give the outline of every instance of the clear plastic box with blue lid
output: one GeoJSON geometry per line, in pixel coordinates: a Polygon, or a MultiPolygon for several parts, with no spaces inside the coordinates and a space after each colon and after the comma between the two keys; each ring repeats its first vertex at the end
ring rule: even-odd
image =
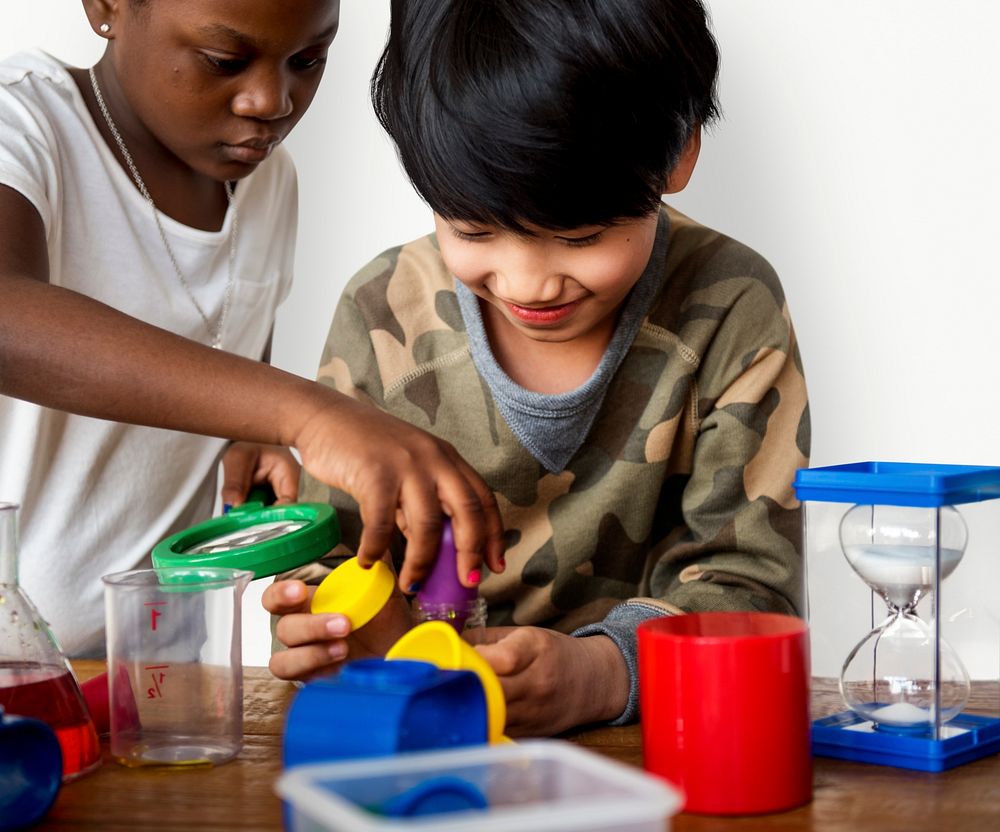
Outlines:
{"type": "Polygon", "coordinates": [[[803,505],[808,615],[812,637],[813,676],[837,678],[846,711],[815,721],[812,747],[817,755],[937,772],[1000,751],[1000,720],[996,711],[1000,687],[1000,606],[995,590],[1000,570],[995,544],[1000,526],[1000,467],[874,461],[799,470],[793,486],[803,505]]]}
{"type": "Polygon", "coordinates": [[[275,787],[290,809],[286,816],[289,832],[401,832],[420,829],[449,832],[663,832],[680,806],[680,795],[664,781],[560,739],[530,741],[397,755],[392,757],[300,766],[286,770],[275,787]]]}

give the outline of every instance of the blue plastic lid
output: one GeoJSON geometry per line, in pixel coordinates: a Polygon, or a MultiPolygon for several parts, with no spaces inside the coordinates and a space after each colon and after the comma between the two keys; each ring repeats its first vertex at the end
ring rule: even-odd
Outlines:
{"type": "Polygon", "coordinates": [[[929,507],[936,507],[989,500],[1000,498],[1000,467],[870,461],[797,470],[794,482],[796,496],[802,501],[929,507]]]}
{"type": "Polygon", "coordinates": [[[393,817],[409,817],[431,815],[470,810],[483,810],[488,808],[488,801],[481,791],[471,783],[460,778],[448,776],[439,776],[423,781],[377,806],[372,808],[373,813],[393,817]]]}
{"type": "Polygon", "coordinates": [[[18,716],[5,716],[0,707],[0,830],[11,830],[27,827],[39,821],[47,812],[55,800],[62,782],[62,755],[60,746],[53,730],[41,721],[18,716]]]}

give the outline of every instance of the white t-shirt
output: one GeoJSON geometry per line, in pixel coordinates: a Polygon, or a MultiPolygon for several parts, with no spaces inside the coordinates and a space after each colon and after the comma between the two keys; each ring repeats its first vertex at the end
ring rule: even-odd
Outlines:
{"type": "MultiPolygon", "coordinates": [[[[150,551],[163,538],[211,515],[218,459],[226,444],[223,440],[70,415],[0,395],[0,501],[20,503],[20,583],[51,626],[66,654],[78,657],[104,654],[103,575],[147,565],[150,551]]],[[[206,344],[211,340],[204,323],[172,267],[148,205],[100,135],[66,66],[44,53],[31,51],[0,62],[0,182],[24,195],[38,209],[46,231],[51,283],[89,296],[144,321],[206,344]]],[[[278,306],[290,289],[297,218],[297,184],[291,159],[280,146],[254,173],[239,182],[234,198],[239,220],[232,296],[223,334],[224,349],[257,360],[263,355],[278,306]]],[[[160,218],[181,270],[214,328],[221,310],[229,275],[230,208],[221,231],[211,232],[187,227],[162,214],[160,218]]]]}

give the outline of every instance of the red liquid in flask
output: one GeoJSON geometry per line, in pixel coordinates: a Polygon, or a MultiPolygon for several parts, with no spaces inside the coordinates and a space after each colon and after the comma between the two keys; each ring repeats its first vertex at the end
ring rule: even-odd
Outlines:
{"type": "Polygon", "coordinates": [[[99,741],[77,683],[65,666],[40,664],[31,662],[0,662],[0,706],[9,714],[35,718],[47,723],[55,732],[61,747],[63,759],[63,780],[69,780],[88,772],[99,764],[101,757],[99,741]]]}

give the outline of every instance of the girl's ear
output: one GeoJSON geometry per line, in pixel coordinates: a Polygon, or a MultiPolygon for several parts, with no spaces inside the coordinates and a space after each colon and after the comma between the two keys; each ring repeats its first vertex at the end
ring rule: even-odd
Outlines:
{"type": "Polygon", "coordinates": [[[696,124],[682,150],[677,162],[668,174],[663,193],[667,194],[680,192],[688,184],[699,156],[701,144],[701,124],[696,124]]]}
{"type": "MultiPolygon", "coordinates": [[[[118,18],[121,4],[118,0],[83,0],[84,9],[93,31],[101,37],[108,39],[113,39],[115,32],[115,24],[118,18]]],[[[129,0],[122,0],[123,3],[129,0]]]]}

